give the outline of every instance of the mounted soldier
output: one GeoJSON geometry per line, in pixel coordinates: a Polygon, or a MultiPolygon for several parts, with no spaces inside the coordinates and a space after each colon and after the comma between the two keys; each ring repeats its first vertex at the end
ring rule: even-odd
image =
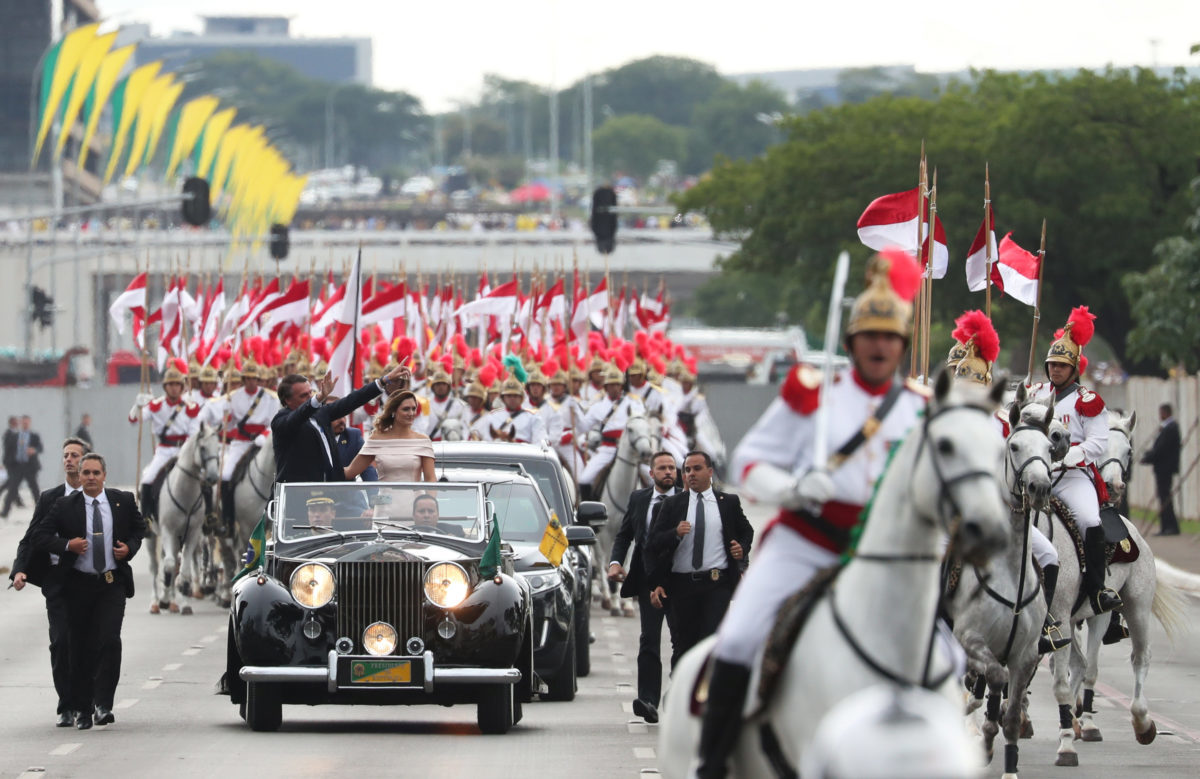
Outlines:
{"type": "Polygon", "coordinates": [[[490,412],[486,405],[487,395],[486,389],[482,383],[474,380],[465,392],[465,401],[460,416],[466,427],[468,440],[478,440],[485,441],[492,440],[488,422],[490,412]]]}
{"type": "Polygon", "coordinates": [[[560,367],[548,379],[550,394],[549,403],[553,404],[562,425],[561,434],[557,440],[552,438],[551,441],[561,460],[574,479],[578,477],[583,470],[584,460],[580,443],[577,439],[578,428],[585,415],[585,411],[578,398],[568,393],[569,374],[560,367]]]}
{"type": "Polygon", "coordinates": [[[487,418],[491,440],[525,443],[543,444],[547,438],[546,428],[542,419],[525,407],[525,390],[521,382],[513,376],[503,382],[500,389],[500,397],[504,407],[492,411],[487,418]]]}
{"type": "MultiPolygon", "coordinates": [[[[540,418],[545,428],[547,442],[555,444],[561,441],[565,424],[558,406],[547,399],[547,389],[548,379],[541,366],[535,366],[528,371],[528,377],[525,384],[525,389],[527,396],[527,407],[531,413],[540,418]]],[[[545,367],[551,369],[552,373],[557,370],[557,362],[548,363],[545,367]]]]}
{"type": "Polygon", "coordinates": [[[453,395],[451,376],[439,367],[429,379],[430,394],[428,400],[428,412],[417,420],[414,429],[429,436],[431,440],[437,441],[442,439],[441,426],[444,420],[461,417],[464,406],[463,401],[453,395]]]}
{"type": "Polygon", "coordinates": [[[280,407],[277,396],[259,387],[259,368],[252,360],[246,359],[240,371],[242,386],[228,394],[223,412],[222,433],[226,446],[223,456],[221,479],[221,505],[226,528],[231,534],[236,522],[233,490],[236,483],[235,476],[241,461],[266,444],[271,421],[280,407]]]}
{"type": "Polygon", "coordinates": [[[143,516],[153,519],[157,517],[156,486],[179,454],[180,448],[199,426],[201,406],[183,399],[186,376],[173,363],[163,375],[162,382],[165,395],[156,399],[147,393],[139,393],[128,415],[129,423],[137,425],[140,419],[149,423],[156,443],[152,459],[142,471],[140,483],[140,499],[143,516]]]}
{"type": "Polygon", "coordinates": [[[624,376],[617,366],[609,366],[603,373],[602,381],[605,395],[590,406],[578,429],[579,435],[587,435],[587,446],[591,453],[587,463],[578,478],[581,499],[591,500],[597,478],[615,459],[618,443],[625,429],[629,416],[644,412],[639,398],[624,393],[624,376]]]}
{"type": "Polygon", "coordinates": [[[1069,431],[1071,444],[1066,457],[1055,469],[1061,474],[1053,480],[1052,494],[1068,506],[1083,538],[1084,558],[1083,589],[1096,613],[1112,611],[1123,606],[1120,596],[1105,585],[1105,538],[1100,517],[1100,503],[1107,499],[1107,492],[1096,464],[1104,458],[1108,437],[1108,420],[1103,399],[1094,391],[1081,385],[1079,367],[1082,350],[1094,333],[1094,317],[1084,305],[1073,309],[1064,328],[1058,332],[1047,354],[1044,365],[1048,381],[1031,386],[1030,393],[1034,401],[1053,406],[1055,415],[1069,431]]]}

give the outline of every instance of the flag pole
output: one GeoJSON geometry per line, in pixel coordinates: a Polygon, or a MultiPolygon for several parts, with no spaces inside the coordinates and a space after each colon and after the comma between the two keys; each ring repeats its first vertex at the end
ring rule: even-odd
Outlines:
{"type": "MultiPolygon", "coordinates": [[[[919,164],[918,188],[917,249],[918,262],[922,243],[922,224],[924,219],[925,209],[926,160],[924,139],[922,140],[919,164]]],[[[910,358],[910,377],[917,376],[920,331],[918,316],[914,320],[914,330],[910,358]]],[[[923,286],[918,289],[917,306],[918,312],[923,304],[923,286]]]]}
{"type": "Polygon", "coordinates": [[[1038,273],[1038,277],[1033,319],[1033,325],[1029,358],[1027,372],[1027,380],[1032,381],[1033,368],[1034,364],[1038,329],[1040,318],[1040,304],[1045,257],[1046,229],[1046,221],[1044,218],[1042,227],[1039,252],[1038,273]]]}
{"type": "MultiPolygon", "coordinates": [[[[139,392],[145,394],[149,386],[149,368],[145,346],[149,315],[149,269],[150,265],[149,254],[147,253],[146,273],[147,277],[143,290],[143,327],[141,332],[142,340],[139,346],[140,364],[140,373],[139,392]]],[[[142,457],[144,418],[143,409],[139,409],[137,445],[137,474],[140,481],[142,457]]],[[[138,261],[135,256],[135,278],[140,273],[138,261]]],[[[139,489],[136,493],[140,507],[141,499],[141,492],[139,489]]]]}
{"type": "Polygon", "coordinates": [[[984,200],[985,220],[985,229],[984,233],[986,265],[985,286],[985,314],[990,320],[991,314],[991,283],[993,257],[991,253],[992,216],[990,190],[989,165],[985,161],[985,196],[984,200]]]}
{"type": "Polygon", "coordinates": [[[930,218],[926,238],[927,245],[925,271],[925,283],[926,293],[924,297],[923,318],[923,333],[922,366],[921,372],[925,385],[929,384],[929,370],[931,335],[932,283],[933,277],[933,255],[936,242],[937,184],[937,171],[935,167],[932,185],[929,196],[929,204],[930,218]]]}

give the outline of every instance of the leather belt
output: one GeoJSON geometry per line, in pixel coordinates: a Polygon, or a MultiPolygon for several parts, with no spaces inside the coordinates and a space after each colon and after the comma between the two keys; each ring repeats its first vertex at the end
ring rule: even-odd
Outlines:
{"type": "Polygon", "coordinates": [[[720,581],[728,576],[728,572],[720,568],[707,569],[707,570],[687,572],[672,572],[672,576],[680,577],[692,581],[720,581]]]}

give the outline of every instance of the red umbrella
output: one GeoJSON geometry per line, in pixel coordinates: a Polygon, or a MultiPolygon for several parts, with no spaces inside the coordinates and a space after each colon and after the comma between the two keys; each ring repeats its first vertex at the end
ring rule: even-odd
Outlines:
{"type": "Polygon", "coordinates": [[[550,191],[548,187],[543,184],[535,183],[519,187],[510,192],[510,197],[513,201],[518,202],[545,201],[550,199],[550,191]]]}

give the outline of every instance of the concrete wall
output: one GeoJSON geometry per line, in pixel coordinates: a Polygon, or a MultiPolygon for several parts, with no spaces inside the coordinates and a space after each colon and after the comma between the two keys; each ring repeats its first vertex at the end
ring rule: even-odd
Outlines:
{"type": "MultiPolygon", "coordinates": [[[[1200,378],[1188,377],[1167,380],[1147,377],[1133,377],[1125,386],[1124,412],[1137,411],[1137,420],[1134,432],[1134,464],[1129,495],[1131,506],[1158,509],[1152,468],[1137,464],[1138,459],[1151,445],[1159,427],[1158,406],[1163,403],[1171,403],[1185,443],[1181,453],[1180,477],[1176,482],[1178,490],[1175,501],[1175,508],[1179,518],[1200,519],[1200,439],[1200,378]]],[[[1105,394],[1105,400],[1114,405],[1105,394]]]]}

